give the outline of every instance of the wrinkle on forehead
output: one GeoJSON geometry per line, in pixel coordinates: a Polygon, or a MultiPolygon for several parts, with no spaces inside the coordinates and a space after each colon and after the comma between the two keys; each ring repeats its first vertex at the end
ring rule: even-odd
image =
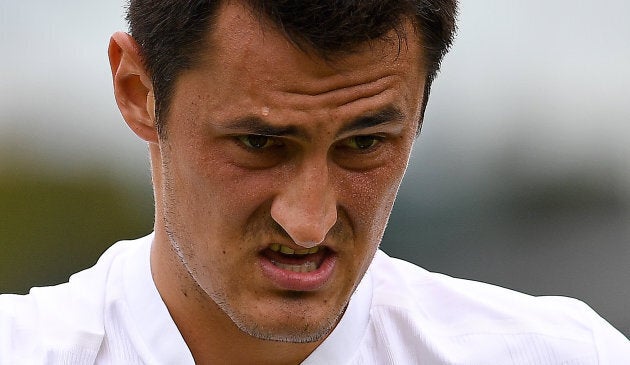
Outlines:
{"type": "MultiPolygon", "coordinates": [[[[212,45],[209,58],[216,60],[229,60],[240,65],[240,71],[256,76],[257,81],[277,90],[308,95],[320,94],[358,84],[372,82],[380,78],[405,72],[409,64],[417,64],[421,49],[416,41],[399,40],[394,30],[381,39],[361,45],[352,53],[329,59],[318,57],[316,52],[311,52],[295,46],[274,24],[254,15],[248,7],[238,2],[229,1],[224,3],[219,13],[215,28],[210,36],[212,45]],[[288,69],[295,70],[302,76],[299,85],[292,81],[290,76],[283,72],[288,69]],[[282,75],[288,76],[283,80],[282,75]]],[[[415,29],[410,21],[404,28],[407,32],[413,33],[415,29]]]]}
{"type": "Polygon", "coordinates": [[[331,61],[313,57],[296,48],[289,48],[283,52],[276,52],[274,47],[266,47],[264,42],[261,46],[243,50],[244,70],[249,71],[254,75],[258,75],[255,80],[273,90],[308,96],[316,96],[335,93],[339,91],[351,91],[360,87],[366,90],[381,89],[392,86],[396,81],[404,78],[410,70],[409,65],[414,63],[409,59],[409,52],[404,52],[404,56],[399,58],[393,53],[398,51],[392,44],[377,51],[372,47],[361,52],[331,61]],[[301,75],[299,79],[285,71],[293,69],[296,74],[301,75]]]}
{"type": "MultiPolygon", "coordinates": [[[[215,123],[240,117],[247,114],[260,116],[278,126],[308,123],[314,130],[331,128],[341,120],[345,120],[392,105],[399,109],[408,119],[416,120],[423,91],[424,74],[419,56],[422,50],[418,43],[410,40],[402,45],[388,37],[366,44],[350,54],[332,59],[324,59],[298,48],[279,31],[268,23],[263,23],[240,3],[230,1],[223,4],[214,28],[209,37],[208,50],[197,65],[185,72],[176,83],[183,86],[175,91],[187,94],[186,98],[198,109],[198,120],[215,123]]],[[[413,32],[413,26],[408,23],[407,30],[413,32]]]]}
{"type": "Polygon", "coordinates": [[[298,110],[312,110],[321,108],[325,106],[328,108],[340,108],[351,104],[361,100],[367,101],[369,99],[376,100],[389,94],[397,80],[394,76],[389,76],[359,84],[354,84],[337,88],[328,89],[322,92],[311,92],[307,90],[297,90],[289,89],[285,91],[278,91],[275,95],[287,105],[291,105],[298,110]]]}

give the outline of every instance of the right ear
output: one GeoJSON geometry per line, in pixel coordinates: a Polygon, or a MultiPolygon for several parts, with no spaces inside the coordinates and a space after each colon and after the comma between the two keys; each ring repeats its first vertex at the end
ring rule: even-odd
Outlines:
{"type": "Polygon", "coordinates": [[[112,74],[115,99],[122,115],[129,127],[142,139],[151,143],[158,143],[158,135],[155,123],[155,103],[152,82],[149,74],[144,67],[139,46],[130,34],[118,32],[111,36],[108,52],[112,74]]]}

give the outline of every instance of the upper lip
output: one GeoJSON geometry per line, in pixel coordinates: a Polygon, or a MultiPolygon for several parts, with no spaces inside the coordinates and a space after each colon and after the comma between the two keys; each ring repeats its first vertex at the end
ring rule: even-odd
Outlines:
{"type": "MultiPolygon", "coordinates": [[[[301,251],[306,249],[308,249],[304,247],[297,244],[293,242],[287,242],[284,240],[277,240],[275,241],[271,241],[263,247],[263,250],[270,249],[272,245],[277,244],[287,247],[295,251],[301,251]]],[[[327,249],[332,252],[336,252],[329,245],[325,243],[325,242],[312,247],[320,247],[320,249],[327,249]]]]}

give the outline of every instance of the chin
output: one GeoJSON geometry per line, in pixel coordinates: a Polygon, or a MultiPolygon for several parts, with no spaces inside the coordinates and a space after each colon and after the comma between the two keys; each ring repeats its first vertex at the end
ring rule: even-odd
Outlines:
{"type": "Polygon", "coordinates": [[[240,330],[248,335],[258,339],[270,341],[296,343],[310,343],[322,340],[334,329],[345,309],[345,305],[340,308],[333,308],[320,306],[315,310],[309,310],[313,305],[294,302],[290,305],[278,306],[274,312],[268,310],[257,315],[240,312],[236,314],[232,311],[226,313],[240,330]]]}
{"type": "Polygon", "coordinates": [[[339,315],[332,319],[326,319],[322,322],[312,323],[303,323],[305,322],[277,324],[277,323],[267,326],[263,324],[253,324],[234,321],[234,322],[240,330],[248,335],[261,340],[281,342],[292,343],[308,343],[317,342],[325,338],[333,329],[338,321],[339,315]]]}

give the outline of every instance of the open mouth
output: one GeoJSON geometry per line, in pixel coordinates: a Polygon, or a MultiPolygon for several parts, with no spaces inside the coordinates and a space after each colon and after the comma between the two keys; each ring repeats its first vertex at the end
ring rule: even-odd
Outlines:
{"type": "Polygon", "coordinates": [[[325,246],[317,246],[312,248],[296,249],[280,244],[272,244],[261,251],[259,263],[263,274],[277,288],[283,290],[307,292],[319,290],[326,286],[332,279],[336,270],[337,255],[333,250],[325,246]]]}
{"type": "Polygon", "coordinates": [[[263,251],[263,255],[275,266],[281,269],[298,273],[307,273],[315,271],[319,268],[329,253],[328,249],[324,247],[318,246],[296,250],[284,245],[276,243],[271,245],[269,248],[263,251]]]}

